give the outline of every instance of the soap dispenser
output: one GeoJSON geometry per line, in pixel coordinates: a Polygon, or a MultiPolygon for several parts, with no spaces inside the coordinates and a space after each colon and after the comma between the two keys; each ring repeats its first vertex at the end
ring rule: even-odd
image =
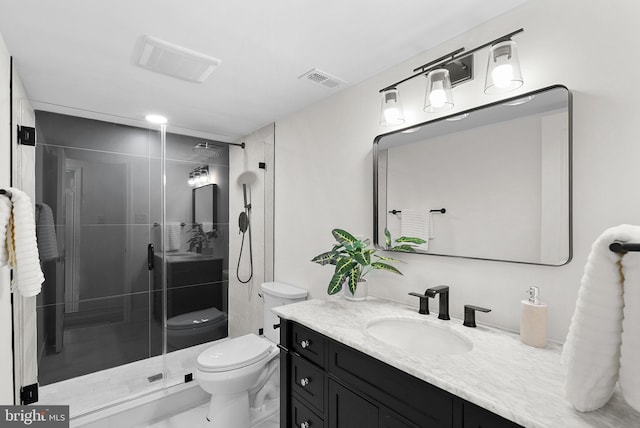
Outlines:
{"type": "Polygon", "coordinates": [[[539,288],[535,286],[531,286],[527,291],[529,298],[521,302],[522,309],[522,313],[520,329],[520,333],[521,341],[525,344],[533,347],[542,348],[546,347],[547,341],[547,304],[540,302],[540,297],[539,288]]]}

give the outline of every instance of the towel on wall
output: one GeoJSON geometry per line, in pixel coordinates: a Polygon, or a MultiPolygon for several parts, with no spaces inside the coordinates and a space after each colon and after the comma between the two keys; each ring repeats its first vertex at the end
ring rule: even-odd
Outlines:
{"type": "Polygon", "coordinates": [[[401,212],[400,223],[400,235],[406,237],[415,237],[423,239],[428,242],[416,246],[417,249],[424,251],[428,251],[428,244],[430,232],[430,215],[429,211],[402,208],[401,212]]]}
{"type": "Polygon", "coordinates": [[[44,276],[41,270],[36,238],[36,228],[34,219],[33,206],[29,197],[23,191],[13,188],[9,188],[12,194],[11,202],[12,206],[6,240],[9,259],[9,265],[15,269],[14,282],[14,291],[18,291],[25,297],[36,296],[41,290],[41,286],[44,281],[44,276]]]}
{"type": "Polygon", "coordinates": [[[9,227],[9,222],[11,215],[11,200],[7,197],[0,195],[0,267],[8,265],[9,257],[7,245],[7,231],[9,227]]]}
{"type": "Polygon", "coordinates": [[[181,224],[178,222],[166,222],[166,240],[167,238],[166,247],[166,251],[178,251],[181,247],[181,224]]]}
{"type": "Polygon", "coordinates": [[[54,260],[59,257],[58,247],[56,235],[54,218],[52,210],[47,204],[36,204],[36,232],[37,242],[40,259],[43,262],[54,260]]]}
{"type": "Polygon", "coordinates": [[[625,399],[631,406],[640,411],[640,368],[637,363],[640,359],[640,277],[640,253],[617,254],[609,250],[609,245],[614,242],[640,242],[640,226],[620,225],[606,230],[593,244],[584,271],[576,305],[563,351],[562,360],[566,370],[565,395],[578,411],[594,411],[608,402],[618,381],[625,399]]]}

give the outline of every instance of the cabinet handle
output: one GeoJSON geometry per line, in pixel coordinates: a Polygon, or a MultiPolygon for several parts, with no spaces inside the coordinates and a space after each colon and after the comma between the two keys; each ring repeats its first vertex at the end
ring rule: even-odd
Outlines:
{"type": "Polygon", "coordinates": [[[307,377],[300,379],[299,383],[302,387],[306,387],[310,382],[310,379],[307,377]]]}
{"type": "Polygon", "coordinates": [[[305,339],[300,342],[300,346],[304,349],[305,349],[310,346],[310,341],[305,339]]]}
{"type": "Polygon", "coordinates": [[[300,423],[300,428],[308,428],[310,427],[310,423],[307,421],[300,423]]]}

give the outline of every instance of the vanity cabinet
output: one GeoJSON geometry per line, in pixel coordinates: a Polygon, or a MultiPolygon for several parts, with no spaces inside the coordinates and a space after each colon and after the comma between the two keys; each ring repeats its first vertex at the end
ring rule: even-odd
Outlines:
{"type": "Polygon", "coordinates": [[[518,425],[391,366],[295,322],[281,319],[281,428],[313,428],[318,427],[337,428],[514,428],[518,425]]]}

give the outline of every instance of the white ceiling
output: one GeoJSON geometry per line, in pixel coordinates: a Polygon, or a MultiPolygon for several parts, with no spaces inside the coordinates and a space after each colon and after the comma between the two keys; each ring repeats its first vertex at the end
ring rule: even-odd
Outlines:
{"type": "Polygon", "coordinates": [[[355,84],[521,4],[527,0],[461,0],[445,2],[433,0],[333,0],[315,1],[293,0],[154,0],[0,0],[0,33],[14,58],[17,70],[35,107],[59,112],[65,107],[112,115],[138,121],[152,111],[169,117],[170,129],[182,128],[206,133],[220,141],[232,141],[351,85],[355,84]],[[191,83],[136,67],[135,48],[143,35],[149,35],[221,59],[222,63],[204,83],[191,83]],[[311,68],[317,68],[347,81],[347,85],[335,90],[296,79],[311,68]]]}

